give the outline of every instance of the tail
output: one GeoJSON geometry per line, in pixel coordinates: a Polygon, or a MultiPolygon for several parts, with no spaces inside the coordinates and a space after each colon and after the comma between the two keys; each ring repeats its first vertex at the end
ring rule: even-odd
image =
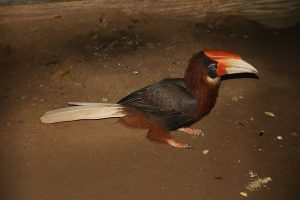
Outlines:
{"type": "Polygon", "coordinates": [[[86,119],[100,119],[122,117],[126,115],[125,113],[125,109],[126,108],[121,105],[117,104],[101,103],[95,103],[75,102],[69,102],[68,104],[74,106],[59,109],[47,112],[42,116],[40,118],[41,122],[46,123],[53,123],[66,121],[70,121],[86,119]]]}

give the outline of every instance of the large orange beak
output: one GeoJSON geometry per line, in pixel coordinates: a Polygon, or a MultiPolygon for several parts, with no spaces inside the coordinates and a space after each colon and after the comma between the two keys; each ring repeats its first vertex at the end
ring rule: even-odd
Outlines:
{"type": "Polygon", "coordinates": [[[216,74],[219,76],[228,75],[226,74],[246,73],[253,73],[257,74],[258,72],[259,71],[250,64],[243,60],[242,60],[240,56],[234,53],[225,51],[217,50],[205,50],[204,53],[206,56],[212,60],[217,62],[217,67],[216,74]]]}

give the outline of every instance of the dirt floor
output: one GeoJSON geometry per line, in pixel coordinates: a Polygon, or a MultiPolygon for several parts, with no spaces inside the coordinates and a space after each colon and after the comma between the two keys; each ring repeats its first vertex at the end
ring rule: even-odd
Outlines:
{"type": "Polygon", "coordinates": [[[191,20],[161,18],[139,15],[129,17],[118,12],[107,11],[79,13],[45,19],[18,21],[0,24],[0,64],[1,68],[0,83],[0,135],[1,155],[0,174],[1,185],[0,200],[23,200],[110,199],[173,199],[230,200],[247,199],[300,200],[299,183],[300,128],[299,124],[300,74],[299,58],[300,26],[287,29],[269,29],[255,22],[236,17],[208,20],[206,24],[191,20]],[[192,145],[194,150],[181,150],[148,141],[145,137],[146,130],[131,129],[118,123],[116,119],[83,121],[53,124],[42,124],[38,118],[46,111],[66,106],[67,101],[114,102],[133,91],[147,85],[168,77],[182,77],[188,60],[192,54],[204,49],[223,49],[236,52],[259,70],[259,78],[243,78],[239,76],[225,78],[222,83],[217,104],[211,113],[192,127],[201,128],[205,135],[194,137],[174,131],[173,136],[178,140],[192,145]]]}

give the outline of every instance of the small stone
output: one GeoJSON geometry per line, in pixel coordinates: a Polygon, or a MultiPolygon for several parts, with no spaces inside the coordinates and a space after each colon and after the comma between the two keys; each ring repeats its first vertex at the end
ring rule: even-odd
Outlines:
{"type": "Polygon", "coordinates": [[[131,73],[133,74],[139,74],[139,71],[136,70],[131,73]]]}
{"type": "Polygon", "coordinates": [[[259,136],[262,136],[264,134],[264,130],[261,130],[259,134],[259,136]]]}
{"type": "Polygon", "coordinates": [[[254,118],[252,117],[250,117],[250,121],[254,121],[254,118]]]}
{"type": "Polygon", "coordinates": [[[279,140],[283,140],[283,138],[284,137],[280,136],[275,137],[279,140]]]}
{"type": "Polygon", "coordinates": [[[209,153],[209,150],[206,149],[202,151],[203,155],[205,155],[209,153]]]}
{"type": "Polygon", "coordinates": [[[275,117],[275,114],[273,112],[265,111],[267,112],[263,112],[267,115],[273,117],[275,117]]]}
{"type": "Polygon", "coordinates": [[[249,195],[245,192],[240,192],[240,195],[246,197],[249,195]]]}

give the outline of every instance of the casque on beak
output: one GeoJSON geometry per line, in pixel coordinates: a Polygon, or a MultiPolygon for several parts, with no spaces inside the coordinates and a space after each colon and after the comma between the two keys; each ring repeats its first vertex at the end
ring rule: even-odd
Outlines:
{"type": "Polygon", "coordinates": [[[218,76],[221,76],[229,74],[244,73],[252,73],[257,74],[258,70],[250,64],[243,60],[242,60],[240,56],[234,53],[229,52],[225,51],[213,50],[208,50],[204,51],[205,55],[211,59],[217,62],[217,68],[216,72],[218,76]]]}

